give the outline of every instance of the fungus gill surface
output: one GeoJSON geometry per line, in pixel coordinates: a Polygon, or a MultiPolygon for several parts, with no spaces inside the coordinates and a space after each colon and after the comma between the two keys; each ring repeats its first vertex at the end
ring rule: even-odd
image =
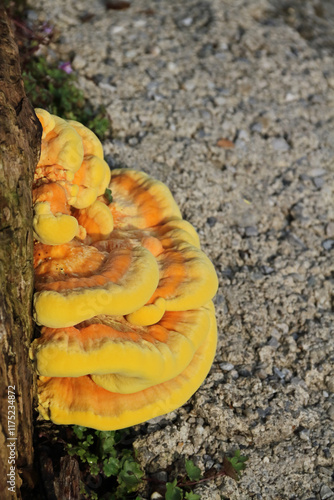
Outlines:
{"type": "Polygon", "coordinates": [[[40,415],[58,424],[76,424],[103,430],[114,430],[137,424],[182,406],[198,388],[208,373],[215,353],[217,332],[212,300],[217,290],[217,278],[213,265],[201,250],[198,236],[194,228],[183,217],[168,188],[144,173],[128,169],[110,170],[103,158],[102,145],[93,132],[77,122],[63,120],[39,108],[36,112],[43,128],[41,158],[36,168],[33,188],[35,245],[34,252],[35,286],[34,317],[41,330],[40,336],[31,344],[30,355],[39,376],[38,391],[40,415]],[[112,192],[112,200],[104,195],[107,188],[112,192]]]}

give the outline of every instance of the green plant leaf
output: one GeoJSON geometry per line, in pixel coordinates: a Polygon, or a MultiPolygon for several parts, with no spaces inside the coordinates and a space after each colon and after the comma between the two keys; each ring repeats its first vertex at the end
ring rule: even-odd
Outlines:
{"type": "Polygon", "coordinates": [[[100,473],[100,468],[98,464],[96,463],[92,463],[90,467],[90,471],[91,475],[95,476],[100,473]]]}
{"type": "Polygon", "coordinates": [[[97,464],[99,459],[99,457],[92,453],[86,452],[85,457],[87,463],[92,464],[97,464]]]}
{"type": "Polygon", "coordinates": [[[104,458],[112,454],[114,454],[115,448],[114,450],[115,440],[115,431],[109,431],[107,432],[100,432],[98,438],[99,436],[99,451],[101,458],[104,458]]]}
{"type": "Polygon", "coordinates": [[[84,437],[84,435],[87,430],[87,428],[82,426],[73,426],[73,431],[78,438],[78,439],[82,440],[84,437]]]}
{"type": "Polygon", "coordinates": [[[144,474],[140,467],[140,465],[132,459],[126,459],[122,465],[122,469],[120,471],[118,475],[118,480],[121,486],[125,486],[125,487],[128,492],[132,492],[136,490],[139,483],[144,474]]]}
{"type": "Polygon", "coordinates": [[[185,465],[186,471],[188,476],[191,481],[197,481],[200,479],[201,475],[201,470],[196,466],[194,464],[192,460],[186,460],[185,465]]]}
{"type": "Polygon", "coordinates": [[[94,441],[94,439],[93,435],[89,434],[88,434],[85,441],[83,442],[86,446],[87,444],[87,447],[91,445],[94,441]]]}
{"type": "Polygon", "coordinates": [[[241,455],[241,451],[240,450],[236,450],[233,457],[229,458],[224,457],[223,461],[224,469],[227,475],[231,477],[237,481],[240,477],[240,472],[246,468],[246,463],[245,463],[248,459],[248,457],[241,455]]]}
{"type": "Polygon", "coordinates": [[[176,486],[177,484],[177,480],[175,479],[172,483],[168,482],[166,484],[166,489],[165,500],[182,500],[183,498],[183,492],[180,488],[176,486]]]}
{"type": "Polygon", "coordinates": [[[104,195],[108,202],[109,203],[111,203],[113,200],[113,198],[111,190],[108,188],[106,188],[104,195]]]}
{"type": "Polygon", "coordinates": [[[118,473],[120,465],[119,458],[110,457],[109,458],[104,460],[103,463],[103,471],[107,478],[113,475],[116,476],[118,473]]]}
{"type": "Polygon", "coordinates": [[[127,459],[134,461],[133,454],[132,450],[126,448],[122,450],[121,455],[121,466],[123,467],[124,464],[127,459]]]}
{"type": "Polygon", "coordinates": [[[186,492],[185,496],[185,500],[200,500],[200,495],[196,494],[191,491],[190,492],[186,492]]]}

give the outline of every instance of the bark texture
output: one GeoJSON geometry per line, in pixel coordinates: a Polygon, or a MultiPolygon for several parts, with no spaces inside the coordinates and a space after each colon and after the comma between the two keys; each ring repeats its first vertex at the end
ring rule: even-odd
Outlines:
{"type": "Polygon", "coordinates": [[[28,477],[33,461],[33,430],[32,413],[33,375],[29,361],[28,351],[33,331],[31,315],[31,307],[33,288],[33,273],[32,258],[33,244],[32,221],[32,201],[31,196],[33,175],[38,159],[41,134],[41,127],[25,94],[20,69],[18,51],[6,13],[0,7],[0,396],[0,499],[21,498],[20,488],[22,481],[21,477],[28,477]],[[11,485],[9,479],[14,465],[15,479],[15,494],[8,489],[11,485]],[[8,418],[13,416],[12,399],[7,398],[15,393],[15,421],[8,418]],[[15,450],[15,461],[11,461],[15,450]]]}

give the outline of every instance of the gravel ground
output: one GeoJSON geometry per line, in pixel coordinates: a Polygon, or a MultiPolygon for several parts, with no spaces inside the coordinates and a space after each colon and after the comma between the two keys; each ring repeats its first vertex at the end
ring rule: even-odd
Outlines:
{"type": "Polygon", "coordinates": [[[94,104],[105,104],[112,121],[113,139],[104,144],[108,162],[143,170],[169,185],[186,218],[198,229],[203,248],[216,265],[220,286],[215,300],[219,330],[219,344],[216,359],[209,376],[191,400],[180,410],[135,428],[138,436],[135,445],[145,469],[163,479],[173,476],[189,456],[204,470],[220,467],[223,455],[239,447],[249,458],[247,469],[238,483],[223,477],[194,489],[203,499],[334,500],[333,464],[334,450],[334,341],[331,335],[334,231],[333,206],[334,98],[334,9],[331,1],[231,0],[134,0],[129,10],[108,10],[100,0],[37,0],[30,16],[50,21],[61,33],[47,54],[73,63],[82,89],[94,104]]]}

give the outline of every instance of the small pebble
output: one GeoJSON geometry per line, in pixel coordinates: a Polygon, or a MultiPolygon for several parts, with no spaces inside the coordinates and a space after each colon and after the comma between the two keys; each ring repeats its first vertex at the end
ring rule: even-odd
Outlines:
{"type": "Polygon", "coordinates": [[[329,391],[330,392],[334,393],[334,374],[332,373],[328,378],[327,383],[327,387],[329,391]]]}
{"type": "Polygon", "coordinates": [[[258,231],[256,227],[252,226],[247,226],[245,229],[245,235],[248,237],[256,236],[258,235],[258,231]]]}
{"type": "Polygon", "coordinates": [[[38,18],[38,13],[33,10],[28,10],[26,14],[29,21],[36,21],[38,18]]]}
{"type": "Polygon", "coordinates": [[[152,500],[159,500],[163,498],[163,497],[160,493],[156,492],[152,493],[152,494],[150,498],[152,500]]]}
{"type": "Polygon", "coordinates": [[[281,379],[283,380],[285,377],[285,376],[284,372],[280,370],[276,367],[274,367],[273,370],[276,375],[281,379]]]}
{"type": "Polygon", "coordinates": [[[246,368],[242,368],[238,370],[238,374],[242,377],[248,378],[252,376],[251,372],[247,369],[246,368]]]}
{"type": "Polygon", "coordinates": [[[257,408],[257,412],[259,416],[259,417],[264,419],[269,415],[273,412],[272,411],[271,407],[268,407],[264,409],[260,408],[257,408]]]}
{"type": "Polygon", "coordinates": [[[257,281],[263,279],[264,275],[260,272],[253,272],[251,275],[251,280],[253,281],[257,281]]]}
{"type": "Polygon", "coordinates": [[[279,346],[279,342],[278,341],[275,337],[271,337],[269,341],[268,340],[268,345],[272,347],[277,348],[279,346]]]}
{"type": "Polygon", "coordinates": [[[135,137],[131,137],[128,141],[129,145],[134,146],[136,146],[138,143],[138,139],[135,137]]]}
{"type": "Polygon", "coordinates": [[[189,17],[188,17],[184,19],[183,18],[182,23],[183,25],[188,27],[189,26],[192,24],[193,20],[193,18],[189,17]]]}
{"type": "MultiPolygon", "coordinates": [[[[333,472],[331,469],[324,467],[319,467],[319,471],[321,474],[330,478],[332,476],[333,472]]],[[[324,449],[323,451],[325,451],[324,449]]]]}
{"type": "Polygon", "coordinates": [[[305,386],[305,383],[301,378],[297,377],[293,377],[291,380],[291,384],[293,385],[300,386],[305,386]]]}
{"type": "Polygon", "coordinates": [[[325,170],[321,168],[312,168],[308,173],[309,176],[312,177],[319,177],[324,175],[325,173],[326,175],[326,170],[325,170]]]}
{"type": "Polygon", "coordinates": [[[72,65],[73,69],[77,70],[81,70],[81,69],[85,68],[85,67],[87,63],[85,59],[81,56],[80,55],[76,55],[73,60],[72,63],[72,65]]]}
{"type": "Polygon", "coordinates": [[[328,486],[323,484],[321,487],[320,492],[320,496],[321,500],[326,500],[331,499],[331,498],[334,494],[333,490],[328,487],[328,486]]]}
{"type": "Polygon", "coordinates": [[[314,179],[313,177],[313,182],[316,188],[320,189],[324,184],[324,182],[325,182],[323,177],[315,177],[314,179]]]}
{"type": "Polygon", "coordinates": [[[238,134],[238,139],[246,141],[249,140],[249,135],[247,131],[245,130],[240,130],[238,134]]]}
{"type": "Polygon", "coordinates": [[[102,82],[100,83],[99,84],[99,88],[103,89],[101,90],[107,90],[105,91],[111,92],[113,93],[117,91],[117,88],[114,86],[107,83],[102,82]]]}
{"type": "Polygon", "coordinates": [[[275,271],[275,269],[269,266],[263,265],[265,266],[261,266],[261,270],[264,275],[268,275],[274,273],[275,271]]]}
{"type": "Polygon", "coordinates": [[[326,251],[331,250],[334,246],[334,239],[327,239],[322,242],[322,246],[326,251]]]}
{"type": "Polygon", "coordinates": [[[326,226],[326,236],[334,236],[334,222],[329,222],[326,226]]]}
{"type": "Polygon", "coordinates": [[[227,363],[222,363],[219,365],[222,370],[225,371],[229,372],[230,371],[234,369],[234,365],[230,363],[226,362],[227,363]]]}
{"type": "Polygon", "coordinates": [[[117,34],[123,31],[124,31],[125,28],[122,26],[115,26],[111,29],[111,33],[113,34],[117,34]]]}
{"type": "Polygon", "coordinates": [[[299,437],[304,441],[309,441],[310,439],[310,431],[309,429],[305,429],[303,430],[299,433],[299,437]]]}
{"type": "Polygon", "coordinates": [[[257,122],[252,125],[251,126],[251,131],[258,132],[262,132],[262,128],[263,128],[262,124],[258,122],[257,122]]]}
{"type": "Polygon", "coordinates": [[[211,217],[208,217],[206,221],[207,223],[210,227],[214,227],[217,221],[217,218],[213,216],[209,216],[211,217]]]}
{"type": "Polygon", "coordinates": [[[272,145],[273,149],[277,151],[284,152],[288,151],[290,148],[289,144],[282,138],[276,138],[272,140],[272,145]]]}
{"type": "Polygon", "coordinates": [[[291,93],[287,93],[285,97],[286,102],[291,102],[295,100],[296,100],[296,96],[295,95],[291,93]]]}
{"type": "Polygon", "coordinates": [[[334,421],[334,404],[333,404],[329,407],[328,412],[328,414],[332,421],[333,419],[334,421]]]}

